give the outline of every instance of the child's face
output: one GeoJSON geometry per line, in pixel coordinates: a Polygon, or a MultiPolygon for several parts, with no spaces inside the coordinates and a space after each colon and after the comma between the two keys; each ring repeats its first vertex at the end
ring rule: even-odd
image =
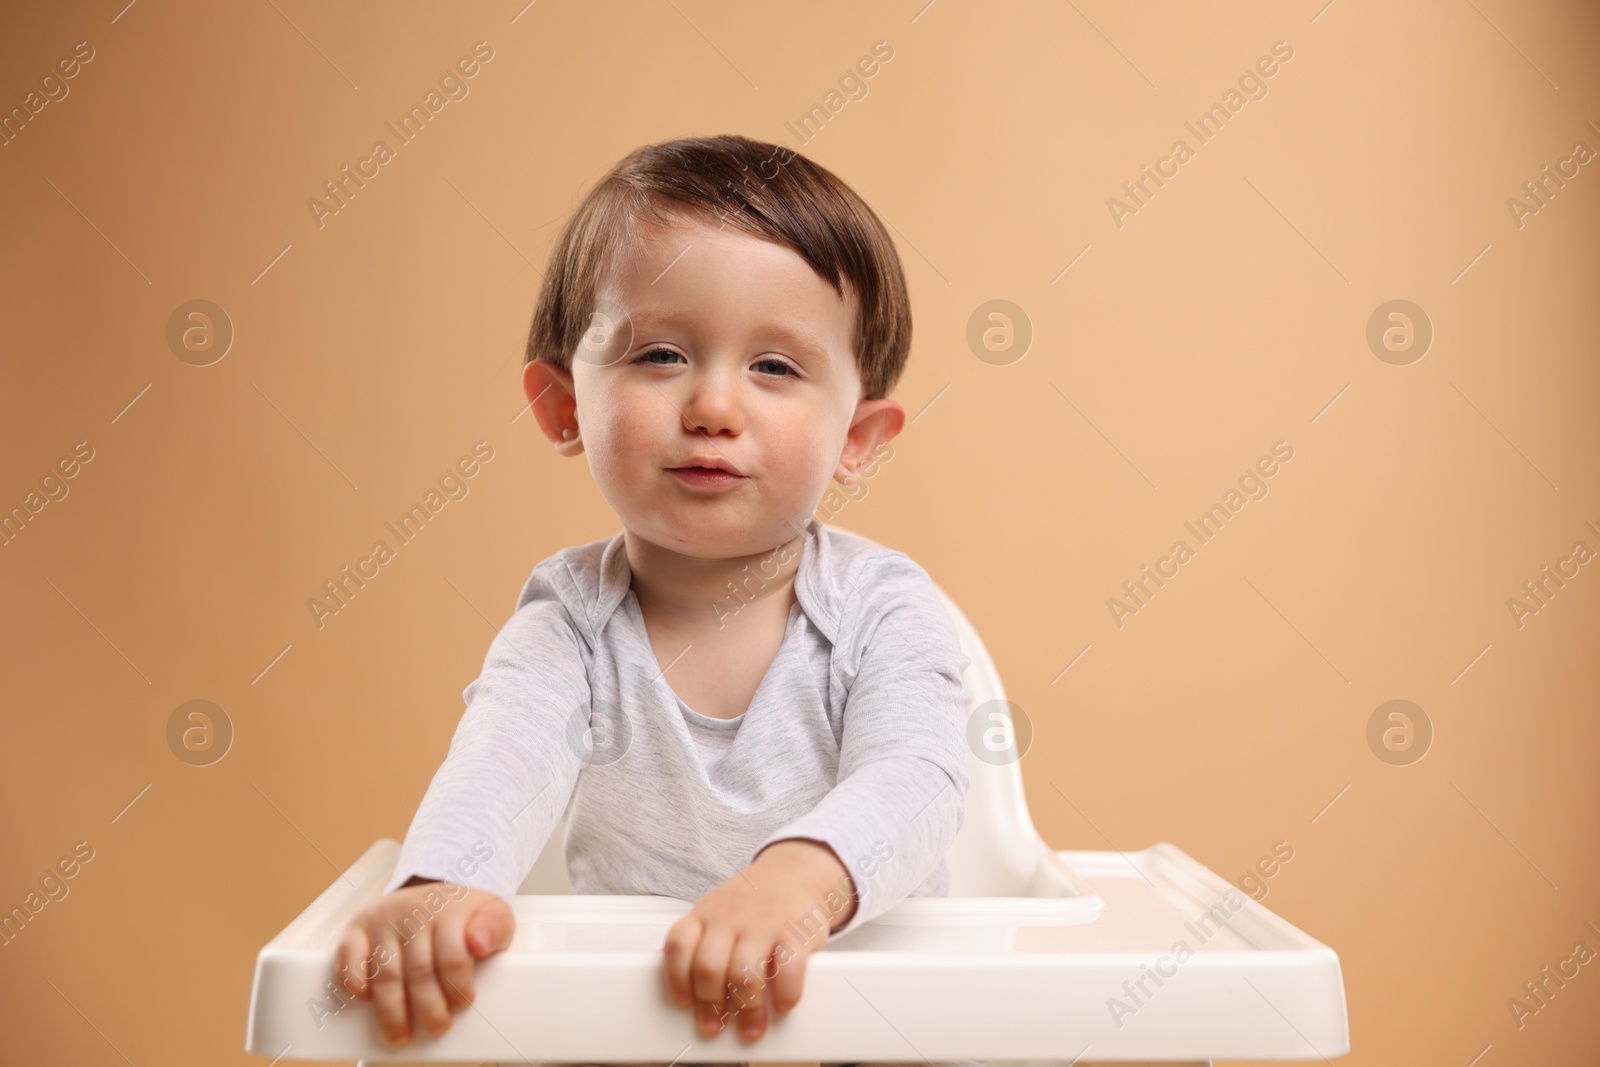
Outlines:
{"type": "Polygon", "coordinates": [[[903,425],[904,411],[895,400],[860,401],[861,384],[852,347],[856,300],[842,298],[793,251],[733,230],[678,216],[669,226],[647,225],[635,231],[636,243],[599,290],[598,303],[624,310],[632,324],[603,355],[579,348],[569,375],[539,360],[529,365],[524,382],[547,435],[562,449],[561,436],[575,422],[579,438],[564,449],[584,452],[602,494],[632,533],[666,549],[711,559],[758,553],[799,537],[832,476],[846,484],[903,425]],[[724,460],[743,475],[724,486],[697,484],[673,471],[707,457],[724,460]]]}

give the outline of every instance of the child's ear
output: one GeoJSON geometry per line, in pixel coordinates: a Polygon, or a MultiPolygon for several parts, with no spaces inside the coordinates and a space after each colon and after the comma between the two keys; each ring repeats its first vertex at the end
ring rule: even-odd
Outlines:
{"type": "Polygon", "coordinates": [[[576,413],[575,391],[571,372],[544,360],[534,360],[525,365],[523,377],[524,390],[541,429],[560,455],[571,456],[581,453],[583,449],[576,413]]]}
{"type": "Polygon", "coordinates": [[[886,399],[860,401],[858,405],[834,479],[844,485],[851,485],[864,476],[865,469],[871,466],[884,446],[902,431],[905,423],[905,410],[896,400],[886,399]]]}

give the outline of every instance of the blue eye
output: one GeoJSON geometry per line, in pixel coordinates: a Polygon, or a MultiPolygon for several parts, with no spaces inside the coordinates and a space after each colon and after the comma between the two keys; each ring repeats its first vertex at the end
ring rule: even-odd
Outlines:
{"type": "Polygon", "coordinates": [[[781,368],[784,373],[772,376],[794,376],[793,369],[786,363],[780,360],[772,359],[766,359],[759,362],[758,365],[769,365],[781,368]]]}

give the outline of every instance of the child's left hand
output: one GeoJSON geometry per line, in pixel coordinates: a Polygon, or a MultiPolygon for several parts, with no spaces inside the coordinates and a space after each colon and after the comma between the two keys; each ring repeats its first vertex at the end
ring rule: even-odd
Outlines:
{"type": "Polygon", "coordinates": [[[748,867],[708,893],[668,930],[665,943],[665,975],[670,997],[681,1007],[695,1007],[698,1030],[708,1036],[721,1032],[730,1012],[737,1015],[741,1037],[752,1042],[765,1032],[769,1010],[787,1014],[799,1001],[807,958],[855,914],[855,886],[830,847],[815,841],[795,838],[778,841],[764,849],[748,867]],[[830,890],[848,900],[843,911],[830,913],[826,900],[830,890]],[[810,936],[802,943],[796,933],[809,930],[810,936]]]}

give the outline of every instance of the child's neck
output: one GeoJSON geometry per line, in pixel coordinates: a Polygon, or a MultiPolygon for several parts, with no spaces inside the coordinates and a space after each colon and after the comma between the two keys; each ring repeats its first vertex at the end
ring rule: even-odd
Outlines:
{"type": "Polygon", "coordinates": [[[688,556],[647,541],[625,530],[624,541],[632,577],[631,586],[642,610],[659,620],[694,625],[717,625],[722,618],[755,603],[776,603],[768,598],[780,598],[786,612],[795,599],[793,588],[806,543],[804,528],[788,542],[751,555],[712,559],[688,556]]]}

